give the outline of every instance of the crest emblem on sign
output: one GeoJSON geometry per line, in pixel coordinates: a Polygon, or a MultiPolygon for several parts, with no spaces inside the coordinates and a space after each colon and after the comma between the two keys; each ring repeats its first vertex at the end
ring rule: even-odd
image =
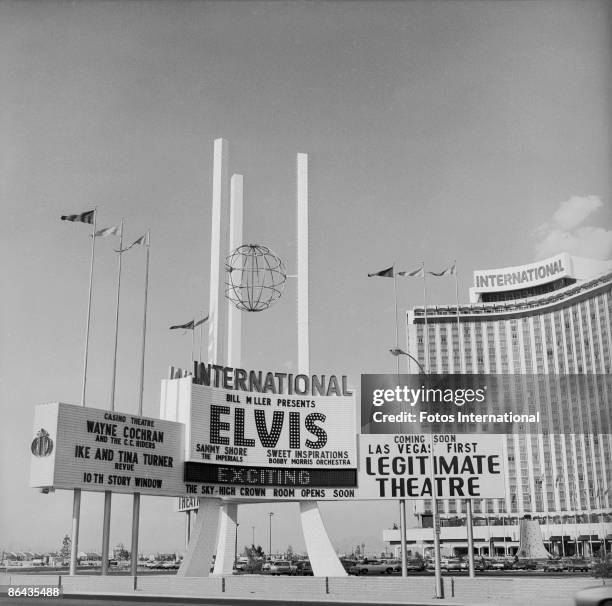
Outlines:
{"type": "Polygon", "coordinates": [[[53,448],[53,441],[50,437],[50,435],[45,429],[41,428],[36,435],[36,436],[31,445],[31,451],[34,456],[41,457],[48,456],[52,452],[53,448]]]}

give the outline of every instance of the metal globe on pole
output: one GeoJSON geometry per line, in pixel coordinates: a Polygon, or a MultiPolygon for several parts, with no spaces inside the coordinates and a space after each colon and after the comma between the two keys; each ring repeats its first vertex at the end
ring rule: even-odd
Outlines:
{"type": "Polygon", "coordinates": [[[236,308],[242,311],[257,312],[266,310],[281,297],[287,276],[282,260],[267,247],[257,244],[248,244],[239,246],[226,257],[226,272],[225,295],[236,308]]]}

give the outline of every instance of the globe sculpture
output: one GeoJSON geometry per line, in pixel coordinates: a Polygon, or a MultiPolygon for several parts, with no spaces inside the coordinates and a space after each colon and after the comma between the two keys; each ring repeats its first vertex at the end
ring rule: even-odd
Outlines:
{"type": "Polygon", "coordinates": [[[286,281],[286,273],[282,260],[266,247],[258,244],[246,244],[238,247],[226,258],[226,270],[225,295],[238,310],[252,312],[264,311],[280,298],[286,281]]]}

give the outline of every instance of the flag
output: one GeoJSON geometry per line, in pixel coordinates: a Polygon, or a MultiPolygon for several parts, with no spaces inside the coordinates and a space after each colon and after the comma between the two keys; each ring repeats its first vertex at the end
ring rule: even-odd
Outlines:
{"type": "Polygon", "coordinates": [[[120,235],[120,226],[116,225],[118,226],[114,226],[97,230],[94,235],[96,237],[105,237],[115,235],[120,235]]]}
{"type": "Polygon", "coordinates": [[[377,277],[375,276],[384,277],[394,277],[394,266],[389,267],[389,268],[382,270],[378,272],[368,274],[368,277],[377,277]]]}
{"type": "Polygon", "coordinates": [[[189,329],[193,330],[194,326],[194,320],[191,320],[191,321],[185,324],[181,325],[174,325],[170,327],[170,330],[175,329],[189,329]]]}
{"type": "Polygon", "coordinates": [[[61,216],[61,220],[69,221],[74,222],[81,222],[91,224],[93,224],[94,220],[94,216],[95,210],[91,210],[80,214],[65,215],[61,216]]]}
{"type": "Polygon", "coordinates": [[[140,237],[127,247],[121,250],[115,251],[118,252],[125,252],[130,249],[134,246],[137,245],[141,245],[148,246],[149,244],[148,232],[140,237]]]}
{"type": "Polygon", "coordinates": [[[194,324],[194,328],[202,324],[208,320],[209,318],[208,314],[207,316],[206,316],[194,324]]]}
{"type": "Polygon", "coordinates": [[[456,271],[456,263],[450,267],[439,272],[436,272],[428,271],[429,274],[436,277],[440,277],[450,275],[455,275],[456,271]]]}
{"type": "Polygon", "coordinates": [[[398,277],[399,276],[406,277],[423,277],[424,275],[424,270],[422,266],[418,268],[411,271],[403,271],[397,272],[398,277]]]}

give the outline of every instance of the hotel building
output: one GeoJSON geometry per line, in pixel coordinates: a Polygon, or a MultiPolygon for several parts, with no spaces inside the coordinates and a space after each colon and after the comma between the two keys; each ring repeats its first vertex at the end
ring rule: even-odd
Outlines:
{"type": "MultiPolygon", "coordinates": [[[[543,410],[540,435],[520,433],[499,436],[506,441],[506,499],[483,499],[473,501],[475,546],[481,554],[511,555],[518,547],[518,521],[526,515],[539,519],[545,544],[550,551],[561,555],[586,554],[612,548],[612,437],[610,427],[612,397],[609,380],[612,364],[612,262],[591,260],[561,254],[552,258],[523,266],[474,271],[474,281],[469,293],[470,304],[417,307],[407,312],[407,349],[429,373],[505,374],[528,375],[602,375],[593,378],[594,392],[572,398],[574,410],[560,410],[562,404],[553,391],[544,396],[536,393],[535,404],[543,410]],[[597,417],[599,426],[607,429],[601,433],[576,433],[560,430],[559,421],[569,415],[580,416],[586,420],[597,417]]],[[[460,500],[440,500],[441,540],[446,553],[466,554],[465,502],[460,500]]],[[[431,527],[431,501],[417,501],[414,508],[420,527],[407,530],[408,549],[421,552],[434,542],[431,527]]],[[[392,546],[399,546],[399,529],[385,530],[383,537],[392,546]]]]}

